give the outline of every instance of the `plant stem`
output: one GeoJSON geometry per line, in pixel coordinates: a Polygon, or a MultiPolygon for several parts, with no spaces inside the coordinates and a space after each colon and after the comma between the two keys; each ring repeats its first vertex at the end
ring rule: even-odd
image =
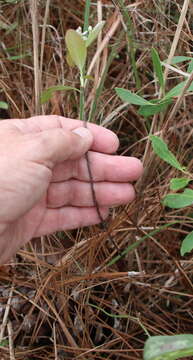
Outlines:
{"type": "Polygon", "coordinates": [[[84,93],[84,88],[82,85],[80,88],[80,96],[79,111],[79,119],[83,121],[85,121],[84,106],[85,102],[84,93]]]}

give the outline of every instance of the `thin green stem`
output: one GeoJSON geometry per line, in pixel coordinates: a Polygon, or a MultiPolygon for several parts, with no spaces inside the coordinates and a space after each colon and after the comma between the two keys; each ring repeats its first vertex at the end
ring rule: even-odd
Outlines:
{"type": "Polygon", "coordinates": [[[108,312],[102,308],[97,306],[97,305],[90,303],[87,304],[94,308],[95,308],[100,311],[102,312],[109,317],[114,318],[121,319],[125,319],[125,318],[138,323],[141,327],[147,336],[150,337],[150,335],[146,328],[145,327],[142,323],[139,318],[131,316],[132,315],[126,314],[112,314],[108,312]]]}
{"type": "Polygon", "coordinates": [[[133,250],[135,249],[143,242],[147,239],[153,236],[168,227],[176,224],[180,222],[176,221],[174,222],[172,222],[159,227],[159,228],[152,231],[148,234],[145,235],[141,238],[132,244],[130,245],[121,252],[121,254],[120,254],[115,257],[108,263],[107,263],[106,267],[112,266],[113,265],[123,257],[133,250]]]}
{"type": "Polygon", "coordinates": [[[86,0],[85,8],[84,17],[84,23],[83,32],[87,31],[88,30],[89,22],[90,8],[91,4],[91,0],[86,0]]]}
{"type": "Polygon", "coordinates": [[[83,121],[85,120],[85,116],[84,111],[85,113],[84,109],[85,103],[84,91],[84,87],[82,85],[80,88],[80,95],[79,110],[79,119],[83,121]]]}

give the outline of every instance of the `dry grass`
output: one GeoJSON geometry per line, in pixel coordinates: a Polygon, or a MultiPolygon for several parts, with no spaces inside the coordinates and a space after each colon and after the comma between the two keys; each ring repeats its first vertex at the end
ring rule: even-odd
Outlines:
{"type": "MultiPolygon", "coordinates": [[[[121,251],[143,238],[140,244],[112,265],[107,264],[118,255],[105,233],[98,227],[57,234],[32,241],[30,245],[20,251],[10,264],[0,269],[0,317],[3,323],[0,334],[1,339],[9,339],[9,345],[0,348],[1,359],[37,360],[42,359],[105,359],[128,360],[141,359],[147,332],[152,335],[161,334],[191,333],[193,328],[192,302],[193,298],[192,255],[182,258],[179,252],[181,240],[191,229],[192,209],[187,207],[184,211],[164,209],[159,202],[168,191],[169,180],[177,173],[155,157],[148,141],[149,130],[162,133],[170,148],[191,172],[193,163],[192,158],[192,97],[185,97],[171,118],[171,107],[167,113],[146,121],[138,114],[135,106],[124,107],[114,93],[115,85],[136,91],[125,35],[125,24],[113,2],[109,1],[92,2],[90,23],[94,25],[101,16],[106,20],[103,38],[99,39],[97,47],[92,47],[89,60],[95,59],[90,71],[95,77],[94,81],[95,87],[100,83],[100,77],[107,63],[112,46],[116,43],[117,53],[110,66],[98,104],[94,120],[114,130],[119,136],[121,142],[120,153],[143,158],[146,169],[143,177],[137,185],[137,198],[135,203],[112,211],[108,229],[121,251]],[[155,233],[157,228],[175,221],[180,222],[155,233]],[[121,41],[117,40],[122,33],[121,41]]],[[[38,18],[34,19],[41,25],[39,36],[32,27],[29,2],[20,0],[12,4],[1,0],[0,25],[1,37],[0,82],[2,99],[10,104],[9,112],[1,111],[1,118],[29,117],[38,111],[37,94],[42,88],[64,83],[78,85],[78,75],[75,69],[69,69],[66,63],[64,38],[65,30],[83,25],[84,0],[63,1],[51,0],[48,14],[49,1],[34,2],[38,7],[38,18]],[[35,36],[43,39],[36,49],[40,62],[34,63],[32,53],[35,36]],[[20,59],[11,60],[7,57],[20,54],[31,54],[20,59]],[[9,27],[16,22],[15,31],[9,27]],[[37,70],[43,75],[38,79],[37,70]]],[[[151,46],[156,47],[162,59],[166,59],[172,50],[172,55],[189,55],[192,50],[192,3],[184,0],[140,0],[135,2],[126,1],[133,25],[134,43],[136,47],[136,63],[143,90],[149,96],[156,94],[150,55],[151,46]],[[187,5],[187,13],[180,17],[181,9],[187,5]]],[[[78,99],[70,93],[57,93],[50,102],[40,110],[46,114],[58,114],[74,118],[78,116],[78,99]]],[[[181,81],[183,77],[169,70],[167,74],[167,89],[181,81]]],[[[90,81],[87,90],[87,115],[95,94],[90,81]]]]}

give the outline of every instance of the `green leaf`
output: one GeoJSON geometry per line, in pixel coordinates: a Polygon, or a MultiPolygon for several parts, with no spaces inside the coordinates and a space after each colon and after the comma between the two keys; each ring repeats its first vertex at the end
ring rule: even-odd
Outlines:
{"type": "Polygon", "coordinates": [[[151,134],[150,139],[152,142],[153,149],[154,151],[160,158],[168,163],[177,169],[183,172],[185,169],[186,168],[181,166],[181,165],[173,154],[168,148],[167,144],[160,138],[156,136],[152,135],[151,134]]]}
{"type": "MultiPolygon", "coordinates": [[[[187,61],[192,59],[192,57],[180,56],[175,56],[172,58],[171,65],[179,64],[178,63],[187,61]]],[[[167,59],[163,61],[165,62],[163,63],[167,63],[167,59]]]]}
{"type": "Polygon", "coordinates": [[[105,21],[102,21],[98,23],[90,32],[87,39],[86,40],[86,47],[90,46],[93,41],[97,38],[105,23],[105,21]]]}
{"type": "Polygon", "coordinates": [[[151,54],[153,63],[154,71],[157,77],[161,88],[164,89],[164,78],[162,69],[162,65],[160,60],[158,52],[157,53],[156,49],[152,48],[151,50],[151,54]]]}
{"type": "Polygon", "coordinates": [[[189,64],[187,70],[188,73],[191,73],[193,70],[193,59],[192,59],[189,64]]]}
{"type": "Polygon", "coordinates": [[[141,106],[138,112],[138,113],[146,118],[150,116],[166,110],[169,104],[170,105],[172,103],[172,99],[170,98],[163,102],[158,103],[153,106],[149,105],[145,105],[141,106]]]}
{"type": "Polygon", "coordinates": [[[65,91],[74,90],[79,92],[80,91],[76,88],[69,86],[61,85],[58,85],[51,87],[47,89],[42,92],[40,100],[41,104],[43,104],[50,100],[51,99],[54,92],[57,91],[65,91]]]}
{"type": "Polygon", "coordinates": [[[89,75],[85,75],[84,78],[84,79],[94,81],[94,80],[93,76],[89,75]]]}
{"type": "Polygon", "coordinates": [[[153,336],[149,338],[148,339],[145,344],[144,351],[144,360],[173,360],[188,356],[192,356],[193,354],[193,335],[189,334],[182,334],[184,335],[164,336],[153,336]]]}
{"type": "Polygon", "coordinates": [[[186,236],[182,242],[182,244],[180,250],[181,255],[184,256],[186,252],[187,253],[191,252],[193,248],[193,231],[191,232],[186,236]]]}
{"type": "Polygon", "coordinates": [[[8,104],[6,102],[2,101],[0,101],[0,108],[6,110],[8,109],[8,104]]]}
{"type": "Polygon", "coordinates": [[[183,208],[187,206],[189,206],[193,204],[193,190],[189,189],[185,189],[183,193],[173,194],[168,194],[164,199],[163,203],[164,205],[174,209],[178,209],[183,208]]]}
{"type": "MultiPolygon", "coordinates": [[[[184,81],[180,83],[169,91],[166,95],[163,100],[168,99],[166,98],[176,97],[180,95],[187,81],[186,79],[185,81],[184,81]]],[[[193,81],[192,83],[188,89],[187,88],[187,92],[189,92],[193,91],[193,81]]]]}
{"type": "Polygon", "coordinates": [[[71,67],[74,67],[75,65],[75,64],[72,59],[69,52],[67,52],[66,57],[67,64],[71,67]]]}
{"type": "Polygon", "coordinates": [[[149,105],[153,106],[154,104],[144,99],[138,95],[137,95],[129,90],[128,90],[121,88],[115,88],[115,90],[117,94],[122,100],[122,101],[126,102],[130,104],[139,105],[149,105]]]}
{"type": "Polygon", "coordinates": [[[171,178],[170,185],[170,189],[174,191],[177,191],[183,188],[188,185],[188,184],[191,180],[192,179],[184,178],[173,178],[172,180],[171,178]]]}
{"type": "Polygon", "coordinates": [[[65,39],[67,48],[69,53],[72,60],[79,69],[82,74],[83,70],[86,61],[87,51],[85,42],[80,34],[74,30],[69,29],[66,33],[65,39]]]}

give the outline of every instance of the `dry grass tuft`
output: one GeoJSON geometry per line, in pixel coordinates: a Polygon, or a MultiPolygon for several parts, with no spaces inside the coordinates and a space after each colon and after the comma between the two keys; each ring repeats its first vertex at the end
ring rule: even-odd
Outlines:
{"type": "MultiPolygon", "coordinates": [[[[102,17],[106,22],[103,38],[99,39],[97,47],[92,47],[90,55],[90,72],[94,77],[94,91],[90,81],[87,85],[87,115],[109,58],[112,47],[116,45],[117,53],[109,67],[102,94],[99,99],[94,121],[112,129],[118,134],[121,142],[120,153],[143,158],[146,167],[144,175],[137,185],[137,198],[134,204],[113,210],[109,222],[109,230],[121,251],[135,244],[126,255],[113,264],[109,265],[118,253],[109,242],[107,234],[98,227],[57,234],[32,241],[26,248],[20,251],[10,264],[0,268],[0,316],[2,324],[0,334],[0,354],[2,359],[36,360],[43,359],[106,359],[127,360],[141,359],[144,343],[148,332],[152,335],[161,334],[192,333],[193,324],[192,302],[193,298],[193,285],[192,256],[180,257],[179,248],[184,235],[191,231],[192,209],[170,210],[162,207],[160,201],[167,192],[170,179],[177,173],[153,155],[148,139],[149,130],[162,135],[178,158],[191,172],[193,164],[192,129],[192,103],[191,96],[183,98],[182,103],[171,118],[172,110],[146,121],[137,112],[136,106],[124,106],[116,96],[114,88],[118,86],[136,90],[125,34],[125,25],[115,1],[92,1],[90,21],[93,25],[102,17]],[[175,221],[179,222],[158,231],[160,227],[175,221]]],[[[81,0],[62,1],[56,0],[46,1],[33,1],[38,7],[38,17],[32,21],[38,21],[41,43],[35,44],[35,26],[33,32],[29,2],[20,0],[13,2],[1,1],[0,21],[1,41],[0,77],[1,99],[10,103],[9,112],[1,111],[1,118],[29,117],[38,111],[37,99],[40,89],[59,84],[78,85],[78,73],[66,65],[64,36],[67,29],[82,26],[85,1],[81,0]],[[35,65],[32,54],[33,45],[38,50],[40,63],[35,65]],[[38,70],[42,76],[38,81],[38,70]],[[18,58],[11,58],[17,55],[23,55],[18,58]]],[[[136,66],[142,84],[141,91],[152,98],[158,94],[153,75],[150,53],[152,45],[158,50],[161,59],[166,59],[170,55],[190,55],[192,51],[192,18],[193,8],[191,2],[181,0],[153,1],[140,0],[135,2],[125,1],[133,26],[133,41],[135,46],[136,66]],[[185,16],[180,15],[183,7],[185,16]]],[[[41,113],[56,114],[77,118],[78,110],[76,94],[67,93],[55,93],[51,101],[41,108],[41,113]]],[[[167,90],[184,78],[180,75],[167,69],[167,90]]]]}

